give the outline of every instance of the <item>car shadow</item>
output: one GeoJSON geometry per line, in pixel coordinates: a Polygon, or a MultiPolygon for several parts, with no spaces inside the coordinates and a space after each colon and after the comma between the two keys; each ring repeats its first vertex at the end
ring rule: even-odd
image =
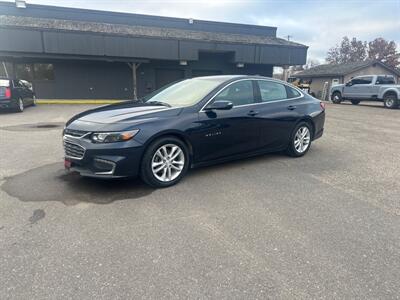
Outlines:
{"type": "Polygon", "coordinates": [[[63,167],[62,163],[54,163],[35,168],[17,175],[5,178],[5,181],[1,187],[1,189],[11,196],[25,202],[57,201],[69,205],[75,205],[81,202],[101,204],[107,204],[115,201],[129,199],[137,199],[151,194],[154,190],[140,181],[131,178],[121,179],[105,180],[81,177],[78,173],[65,171],[63,167]]]}
{"type": "Polygon", "coordinates": [[[355,105],[349,102],[343,102],[339,105],[343,105],[356,106],[366,107],[374,109],[386,109],[383,104],[384,103],[378,102],[360,102],[359,104],[355,105]]]}

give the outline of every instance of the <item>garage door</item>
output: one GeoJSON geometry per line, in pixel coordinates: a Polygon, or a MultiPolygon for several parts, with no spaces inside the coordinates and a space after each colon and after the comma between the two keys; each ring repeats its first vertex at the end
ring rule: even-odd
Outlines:
{"type": "Polygon", "coordinates": [[[156,69],[156,89],[158,89],[164,86],[165,85],[170,83],[184,78],[184,72],[183,70],[173,69],[156,69]]]}

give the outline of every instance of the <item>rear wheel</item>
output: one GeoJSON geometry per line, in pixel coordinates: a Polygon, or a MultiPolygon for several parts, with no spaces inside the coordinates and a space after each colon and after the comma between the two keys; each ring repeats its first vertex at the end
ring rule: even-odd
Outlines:
{"type": "Polygon", "coordinates": [[[354,105],[358,105],[360,102],[360,100],[351,100],[351,103],[354,105]]]}
{"type": "Polygon", "coordinates": [[[16,111],[19,112],[23,112],[24,110],[24,103],[22,98],[19,98],[17,101],[16,111]]]}
{"type": "Polygon", "coordinates": [[[312,129],[309,123],[305,122],[300,122],[295,128],[292,134],[290,143],[286,151],[286,153],[290,156],[295,157],[299,157],[305,155],[308,151],[311,145],[312,133],[312,129]]]}
{"type": "Polygon", "coordinates": [[[153,142],[147,149],[144,155],[141,166],[141,172],[140,172],[142,180],[152,187],[158,187],[156,188],[172,186],[178,182],[183,178],[189,167],[189,154],[188,149],[185,143],[179,139],[174,137],[163,137],[153,142]]]}
{"type": "Polygon", "coordinates": [[[399,100],[398,100],[396,95],[392,93],[389,93],[384,96],[384,105],[386,108],[393,109],[397,108],[399,105],[399,100]]]}
{"type": "Polygon", "coordinates": [[[334,104],[340,104],[342,101],[342,96],[340,92],[335,92],[332,94],[332,98],[331,99],[334,104]]]}

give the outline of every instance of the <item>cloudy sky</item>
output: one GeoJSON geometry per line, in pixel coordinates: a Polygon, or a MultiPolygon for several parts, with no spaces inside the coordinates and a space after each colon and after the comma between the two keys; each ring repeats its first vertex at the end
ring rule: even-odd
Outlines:
{"type": "Polygon", "coordinates": [[[389,40],[394,40],[400,49],[400,0],[201,0],[166,0],[162,1],[148,0],[27,0],[27,3],[32,3],[83,8],[147,14],[199,19],[274,26],[278,27],[278,37],[285,37],[290,34],[292,40],[309,46],[308,58],[324,62],[327,50],[339,42],[344,35],[368,41],[378,37],[382,37],[389,40]]]}

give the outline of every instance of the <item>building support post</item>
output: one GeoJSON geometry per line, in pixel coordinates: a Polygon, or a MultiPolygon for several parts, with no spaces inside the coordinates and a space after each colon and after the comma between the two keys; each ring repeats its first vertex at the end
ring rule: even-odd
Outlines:
{"type": "Polygon", "coordinates": [[[6,77],[9,78],[9,74],[7,69],[6,64],[3,60],[2,63],[2,64],[4,71],[6,77]]]}
{"type": "Polygon", "coordinates": [[[142,63],[128,63],[128,65],[131,69],[132,71],[133,95],[133,100],[137,100],[138,99],[137,88],[137,70],[141,64],[142,63]]]}

